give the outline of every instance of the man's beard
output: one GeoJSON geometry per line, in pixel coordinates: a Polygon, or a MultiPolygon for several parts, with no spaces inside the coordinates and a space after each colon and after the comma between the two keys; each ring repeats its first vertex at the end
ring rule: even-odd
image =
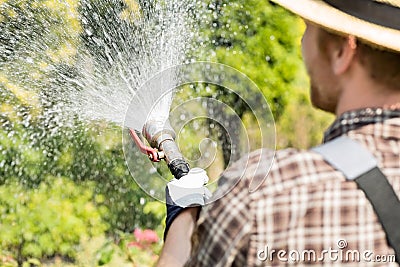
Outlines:
{"type": "Polygon", "coordinates": [[[321,92],[326,92],[323,90],[318,90],[321,89],[312,83],[311,82],[310,89],[310,94],[311,102],[314,107],[330,113],[335,113],[337,105],[336,100],[330,99],[327,95],[323,96],[321,92]]]}

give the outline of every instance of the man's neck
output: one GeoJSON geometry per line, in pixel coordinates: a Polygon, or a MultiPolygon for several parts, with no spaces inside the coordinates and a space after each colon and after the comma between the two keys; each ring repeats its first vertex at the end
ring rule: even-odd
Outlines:
{"type": "Polygon", "coordinates": [[[377,108],[375,107],[389,108],[392,106],[400,106],[400,88],[396,89],[390,89],[380,84],[373,82],[369,78],[363,77],[356,77],[348,80],[343,83],[343,89],[336,107],[336,116],[339,116],[345,112],[352,110],[364,108],[377,108]]]}

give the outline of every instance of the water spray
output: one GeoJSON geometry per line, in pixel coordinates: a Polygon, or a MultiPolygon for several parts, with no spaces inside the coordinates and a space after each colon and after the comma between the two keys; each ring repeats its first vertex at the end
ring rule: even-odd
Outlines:
{"type": "Polygon", "coordinates": [[[131,136],[142,153],[147,154],[150,160],[154,162],[160,162],[163,158],[166,162],[171,172],[176,179],[179,179],[189,173],[190,169],[189,165],[184,158],[175,142],[176,135],[169,122],[170,121],[162,121],[150,120],[144,126],[142,132],[143,135],[150,145],[150,147],[145,145],[134,130],[130,129],[131,136]]]}

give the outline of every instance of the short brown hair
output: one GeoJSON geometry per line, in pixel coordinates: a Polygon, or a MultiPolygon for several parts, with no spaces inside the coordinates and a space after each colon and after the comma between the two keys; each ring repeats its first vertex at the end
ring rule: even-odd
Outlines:
{"type": "MultiPolygon", "coordinates": [[[[371,79],[383,84],[390,89],[400,89],[400,53],[381,49],[377,47],[375,47],[360,40],[357,40],[357,57],[360,62],[367,70],[371,79]]],[[[345,37],[335,33],[326,30],[320,27],[321,31],[318,39],[319,43],[318,45],[321,49],[321,51],[326,51],[326,41],[329,40],[336,42],[340,42],[345,40],[345,37]]]]}

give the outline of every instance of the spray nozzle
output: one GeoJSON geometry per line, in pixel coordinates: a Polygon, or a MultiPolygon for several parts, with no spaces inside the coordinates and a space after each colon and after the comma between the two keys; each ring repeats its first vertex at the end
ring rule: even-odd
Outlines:
{"type": "Polygon", "coordinates": [[[145,146],[141,141],[134,130],[130,130],[131,135],[133,139],[141,151],[143,153],[147,154],[152,162],[158,162],[162,159],[165,159],[172,174],[178,179],[187,174],[190,170],[189,165],[185,160],[175,142],[175,133],[168,121],[149,121],[144,125],[143,130],[143,135],[149,143],[151,147],[145,146]]]}

